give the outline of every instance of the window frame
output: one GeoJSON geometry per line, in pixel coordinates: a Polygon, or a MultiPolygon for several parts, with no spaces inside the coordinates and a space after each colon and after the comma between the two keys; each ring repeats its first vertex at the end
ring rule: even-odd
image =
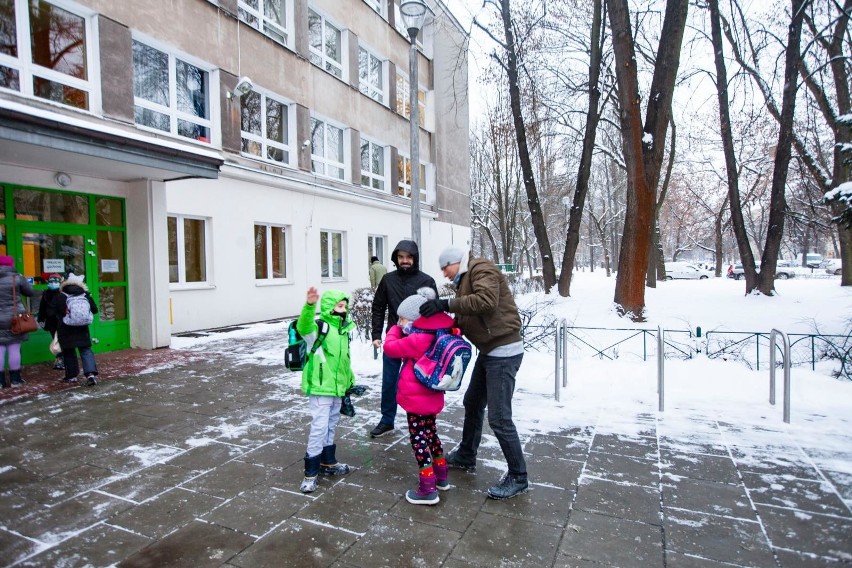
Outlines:
{"type": "Polygon", "coordinates": [[[238,20],[244,24],[258,31],[267,37],[286,47],[291,48],[293,43],[294,13],[294,5],[293,0],[279,0],[284,7],[285,12],[284,21],[285,27],[283,27],[275,21],[269,18],[265,13],[266,4],[264,0],[258,0],[258,8],[254,8],[248,5],[246,0],[238,0],[238,20]],[[254,25],[243,17],[244,13],[254,17],[257,21],[257,25],[254,25]],[[272,28],[272,33],[268,30],[268,26],[272,28]],[[283,36],[284,40],[283,42],[279,36],[283,36]]]}
{"type": "Polygon", "coordinates": [[[218,69],[214,66],[141,34],[133,33],[132,41],[165,54],[168,58],[169,90],[169,107],[136,96],[135,91],[136,70],[134,65],[133,71],[134,87],[134,124],[138,129],[159,134],[165,134],[183,140],[209,145],[219,145],[219,129],[214,127],[218,124],[213,117],[219,116],[218,96],[213,96],[219,82],[218,69]],[[177,109],[177,65],[178,61],[204,71],[207,81],[206,103],[208,118],[202,118],[177,109]],[[169,116],[170,131],[158,129],[135,121],[136,106],[169,116]],[[188,122],[207,129],[210,135],[206,141],[201,137],[191,138],[178,133],[179,121],[188,122]]]}
{"type": "MultiPolygon", "coordinates": [[[[430,179],[431,163],[420,161],[421,175],[420,185],[421,203],[431,204],[429,201],[431,178],[430,179]]],[[[405,182],[404,176],[398,174],[398,179],[397,186],[394,190],[394,194],[405,199],[411,199],[411,184],[405,182]]],[[[399,160],[403,160],[403,172],[410,170],[405,165],[406,162],[410,163],[411,160],[409,156],[400,152],[397,155],[397,162],[396,166],[399,172],[399,160]]]]}
{"type": "Polygon", "coordinates": [[[368,234],[368,261],[371,256],[377,256],[382,264],[386,264],[387,235],[368,234]]]}
{"type": "MultiPolygon", "coordinates": [[[[383,167],[384,171],[381,175],[363,169],[363,161],[359,159],[361,168],[361,174],[360,185],[367,188],[384,193],[389,193],[389,171],[388,167],[389,157],[389,146],[368,137],[361,136],[359,147],[359,158],[365,144],[368,146],[369,157],[372,157],[372,151],[375,147],[381,149],[383,167]],[[372,185],[373,181],[381,183],[382,187],[378,188],[372,185]],[[364,184],[366,177],[368,182],[364,184]]],[[[372,166],[372,159],[370,163],[372,166]]]]}
{"type": "Polygon", "coordinates": [[[388,88],[387,71],[388,67],[386,58],[379,56],[377,52],[364,44],[359,42],[358,51],[359,91],[366,96],[385,106],[388,106],[388,88]],[[381,74],[378,88],[371,82],[372,68],[370,61],[371,57],[380,63],[379,67],[381,74]],[[366,83],[364,79],[361,66],[361,55],[363,51],[367,57],[366,83]]]}
{"type": "Polygon", "coordinates": [[[348,57],[346,28],[328,17],[321,11],[312,6],[308,6],[308,41],[309,59],[311,63],[335,77],[345,82],[348,81],[348,57]],[[311,43],[311,34],[310,23],[311,13],[320,19],[321,36],[324,41],[326,34],[326,28],[331,27],[339,33],[340,41],[339,45],[340,57],[340,61],[336,61],[326,54],[324,50],[317,50],[311,43]],[[339,71],[339,75],[328,68],[331,67],[339,71]],[[315,61],[319,58],[319,62],[315,61]]]}
{"type": "MultiPolygon", "coordinates": [[[[173,217],[176,221],[177,269],[178,282],[172,282],[169,273],[169,285],[171,290],[213,288],[212,269],[212,255],[211,246],[212,242],[211,227],[211,218],[195,215],[167,213],[167,227],[169,219],[173,217]],[[204,225],[204,253],[203,258],[205,279],[197,281],[186,281],[186,236],[184,226],[184,220],[202,221],[204,225]]],[[[171,265],[168,270],[171,272],[171,265]]]]}
{"type": "MultiPolygon", "coordinates": [[[[397,97],[396,104],[396,113],[410,122],[410,83],[408,75],[397,70],[396,79],[396,93],[397,97]],[[400,80],[403,82],[401,87],[400,80]]],[[[418,122],[420,128],[425,129],[427,122],[427,112],[428,90],[421,87],[418,83],[418,107],[419,111],[418,122]]]]}
{"type": "MultiPolygon", "coordinates": [[[[256,221],[253,225],[253,230],[256,231],[257,227],[264,227],[267,246],[265,252],[265,261],[268,275],[264,278],[258,278],[255,271],[255,284],[259,286],[279,285],[292,283],[292,227],[288,225],[256,221]],[[272,242],[272,231],[280,229],[284,236],[284,265],[283,267],[284,275],[276,278],[272,269],[274,265],[273,260],[273,247],[268,245],[272,242]]],[[[255,268],[257,261],[257,245],[255,245],[255,268]]]]}
{"type": "Polygon", "coordinates": [[[311,114],[309,122],[310,141],[311,153],[310,157],[311,163],[311,172],[315,175],[326,178],[341,181],[349,181],[349,177],[348,162],[350,158],[349,154],[348,127],[334,121],[331,121],[319,115],[311,114]],[[324,155],[321,156],[315,153],[316,149],[314,142],[314,120],[325,125],[323,139],[323,150],[325,155],[328,147],[327,128],[329,126],[340,130],[342,162],[334,162],[324,155]],[[328,167],[339,168],[341,171],[340,177],[328,174],[328,167]],[[323,172],[318,172],[314,166],[315,162],[323,165],[323,172]]]}
{"type": "Polygon", "coordinates": [[[365,5],[366,4],[385,20],[387,19],[386,8],[386,0],[364,0],[365,5]]]}
{"type": "Polygon", "coordinates": [[[81,18],[85,36],[85,62],[87,79],[82,79],[39,65],[33,61],[29,17],[29,0],[11,0],[15,16],[17,56],[0,53],[0,65],[18,72],[18,89],[0,86],[0,92],[9,92],[53,105],[86,113],[97,114],[101,112],[101,83],[100,58],[97,19],[97,13],[88,8],[62,0],[41,0],[81,18]],[[88,102],[87,109],[62,102],[37,96],[33,84],[36,77],[85,92],[88,102]]]}
{"type": "Polygon", "coordinates": [[[295,104],[265,90],[254,87],[250,93],[240,98],[240,155],[249,158],[280,166],[292,167],[295,154],[293,142],[295,138],[295,104]],[[287,122],[286,133],[287,143],[283,144],[269,138],[267,130],[267,103],[268,99],[283,106],[287,122]],[[261,96],[261,132],[260,136],[242,129],[242,106],[244,102],[251,93],[255,93],[261,96]],[[261,156],[242,150],[242,144],[244,138],[261,145],[261,156]],[[283,151],[286,156],[285,161],[278,161],[268,157],[268,150],[270,146],[283,151]]]}
{"type": "Polygon", "coordinates": [[[320,229],[320,246],[319,250],[320,268],[320,277],[322,282],[338,282],[347,280],[346,243],[346,231],[328,229],[320,229]],[[340,266],[341,276],[333,276],[333,265],[335,261],[332,257],[333,253],[333,238],[336,234],[340,236],[340,266]],[[330,258],[323,258],[322,248],[323,240],[326,240],[326,249],[330,258]],[[323,268],[327,266],[327,270],[328,276],[322,276],[323,268]]]}

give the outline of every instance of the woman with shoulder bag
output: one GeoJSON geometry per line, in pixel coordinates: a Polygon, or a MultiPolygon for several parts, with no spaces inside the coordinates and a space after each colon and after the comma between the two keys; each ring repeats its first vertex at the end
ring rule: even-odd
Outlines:
{"type": "MultiPolygon", "coordinates": [[[[24,384],[21,374],[21,343],[29,338],[27,333],[16,334],[11,331],[13,317],[26,311],[20,296],[32,297],[33,293],[32,287],[27,279],[16,272],[14,258],[4,255],[0,255],[0,371],[8,353],[8,365],[10,382],[12,387],[24,384]]],[[[4,373],[2,384],[3,388],[7,387],[4,373]]]]}

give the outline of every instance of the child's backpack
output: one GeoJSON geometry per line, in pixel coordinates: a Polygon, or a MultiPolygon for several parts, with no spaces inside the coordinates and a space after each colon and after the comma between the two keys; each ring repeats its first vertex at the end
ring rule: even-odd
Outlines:
{"type": "Polygon", "coordinates": [[[298,332],[296,328],[297,320],[293,320],[288,327],[288,345],[285,352],[285,367],[291,371],[298,371],[303,370],[307,362],[309,356],[314,354],[318,350],[329,331],[329,324],[325,321],[321,319],[317,319],[318,335],[309,352],[306,343],[306,342],[298,332]]]}
{"type": "Polygon", "coordinates": [[[76,295],[72,295],[62,292],[66,297],[66,311],[62,320],[65,325],[72,326],[87,326],[93,322],[93,315],[89,301],[85,294],[76,295]]]}
{"type": "Polygon", "coordinates": [[[420,382],[431,389],[441,391],[454,391],[460,388],[463,376],[472,355],[471,345],[459,334],[458,329],[437,331],[435,339],[425,354],[417,360],[414,366],[414,374],[420,382]]]}

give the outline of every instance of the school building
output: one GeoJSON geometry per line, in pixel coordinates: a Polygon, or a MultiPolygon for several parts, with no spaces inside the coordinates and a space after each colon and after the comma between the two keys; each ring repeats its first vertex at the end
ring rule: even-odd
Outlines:
{"type": "MultiPolygon", "coordinates": [[[[0,253],[14,256],[19,272],[32,279],[37,293],[30,307],[35,311],[50,272],[82,274],[101,310],[92,327],[96,351],[169,346],[171,334],[297,315],[308,286],[352,290],[368,285],[369,258],[375,254],[391,269],[389,255],[396,241],[411,236],[410,88],[415,81],[418,95],[423,267],[438,277],[437,256],[447,244],[468,245],[470,233],[467,77],[467,35],[441,0],[427,0],[432,12],[417,40],[418,77],[409,77],[410,42],[399,12],[399,0],[79,0],[8,0],[0,2],[0,253]]],[[[25,363],[50,359],[47,333],[37,331],[23,347],[25,363]]]]}

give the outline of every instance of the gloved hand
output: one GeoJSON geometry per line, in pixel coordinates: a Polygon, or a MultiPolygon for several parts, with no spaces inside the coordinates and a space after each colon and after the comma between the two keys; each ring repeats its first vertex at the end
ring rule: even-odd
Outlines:
{"type": "Polygon", "coordinates": [[[429,300],[422,304],[419,309],[420,315],[428,317],[441,312],[445,312],[449,310],[449,300],[439,299],[429,300]]]}
{"type": "Polygon", "coordinates": [[[349,395],[361,396],[367,391],[367,387],[364,385],[354,385],[348,389],[344,394],[349,395]]]}

